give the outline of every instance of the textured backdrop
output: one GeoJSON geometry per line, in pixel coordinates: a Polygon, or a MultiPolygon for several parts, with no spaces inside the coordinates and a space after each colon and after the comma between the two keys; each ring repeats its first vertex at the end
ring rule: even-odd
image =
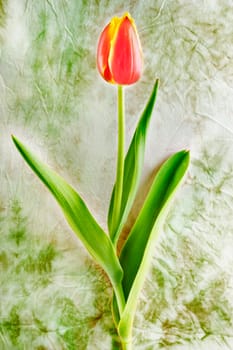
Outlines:
{"type": "MultiPolygon", "coordinates": [[[[233,349],[233,101],[233,5],[231,0],[116,0],[112,1],[104,0],[0,0],[0,251],[0,350],[7,350],[106,350],[112,349],[116,336],[110,310],[111,288],[101,269],[97,267],[68,227],[55,201],[23,161],[12,144],[10,134],[14,134],[27,144],[78,190],[101,225],[106,228],[107,210],[115,173],[116,149],[116,89],[102,81],[96,69],[95,57],[97,40],[103,26],[114,16],[129,11],[136,21],[144,53],[144,73],[141,81],[126,90],[126,127],[128,144],[138,117],[148,97],[155,77],[160,77],[160,89],[148,139],[141,193],[145,192],[154,169],[171,153],[184,148],[190,148],[192,162],[185,182],[172,206],[155,250],[152,267],[142,292],[134,325],[134,350],[218,350],[233,349]]],[[[132,224],[141,202],[138,197],[138,203],[131,214],[128,226],[132,224]]]]}

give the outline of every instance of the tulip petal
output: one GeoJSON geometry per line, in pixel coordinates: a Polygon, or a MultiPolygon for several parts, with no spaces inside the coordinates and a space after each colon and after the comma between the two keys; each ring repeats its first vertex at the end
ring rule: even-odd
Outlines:
{"type": "Polygon", "coordinates": [[[109,67],[108,62],[108,58],[109,56],[111,39],[110,35],[112,31],[111,30],[111,23],[109,23],[105,28],[102,33],[99,40],[97,51],[97,66],[99,71],[101,75],[106,81],[111,82],[112,80],[112,76],[109,67]]]}
{"type": "Polygon", "coordinates": [[[126,85],[135,83],[140,77],[142,69],[142,55],[140,43],[137,32],[136,27],[132,18],[127,14],[122,17],[118,28],[116,28],[114,37],[111,45],[109,57],[109,63],[110,70],[114,79],[117,84],[126,85]]]}

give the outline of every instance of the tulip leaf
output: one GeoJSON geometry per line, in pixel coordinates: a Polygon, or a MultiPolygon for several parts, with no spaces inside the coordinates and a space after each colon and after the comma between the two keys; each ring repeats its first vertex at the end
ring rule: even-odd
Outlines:
{"type": "MultiPolygon", "coordinates": [[[[163,223],[167,212],[168,206],[188,167],[189,163],[189,151],[180,151],[172,156],[162,165],[155,178],[143,206],[123,248],[120,255],[120,260],[124,273],[123,282],[123,290],[125,295],[126,303],[123,314],[119,323],[119,333],[123,339],[128,337],[131,331],[137,300],[145,279],[147,271],[150,265],[150,262],[154,252],[154,247],[158,237],[159,231],[163,223]]],[[[115,307],[115,317],[117,317],[117,311],[115,307]]]]}
{"type": "Polygon", "coordinates": [[[147,104],[143,112],[139,121],[126,156],[124,163],[124,173],[123,186],[121,206],[120,212],[120,216],[116,227],[113,227],[113,210],[115,191],[115,186],[114,186],[111,198],[108,215],[108,226],[110,234],[112,241],[116,244],[123,226],[127,218],[134,201],[139,184],[140,179],[142,171],[144,160],[145,145],[148,128],[156,98],[159,82],[158,78],[153,87],[153,89],[147,104]]]}
{"type": "Polygon", "coordinates": [[[73,230],[80,239],[88,251],[99,265],[103,268],[108,275],[116,293],[119,285],[121,285],[122,277],[122,270],[117,257],[112,243],[109,237],[102,229],[95,220],[89,211],[84,202],[78,194],[65,180],[43,163],[24,145],[19,141],[16,137],[12,136],[14,142],[17,148],[27,163],[47,187],[53,195],[62,209],[67,221],[73,230]]]}

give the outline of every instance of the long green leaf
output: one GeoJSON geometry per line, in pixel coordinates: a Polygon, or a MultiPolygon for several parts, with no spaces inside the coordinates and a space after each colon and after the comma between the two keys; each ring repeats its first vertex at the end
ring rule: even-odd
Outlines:
{"type": "Polygon", "coordinates": [[[112,243],[110,239],[101,228],[90,213],[84,202],[78,194],[65,180],[43,163],[26,147],[19,141],[16,137],[12,136],[14,142],[17,148],[25,160],[54,196],[61,208],[70,226],[80,239],[88,251],[96,261],[107,273],[116,292],[122,280],[122,270],[117,257],[112,243]]]}
{"type": "Polygon", "coordinates": [[[116,227],[113,227],[112,216],[113,218],[113,207],[115,191],[115,186],[112,193],[108,215],[108,226],[110,234],[112,241],[116,244],[120,233],[123,226],[127,218],[132,205],[135,198],[139,183],[144,161],[145,144],[148,128],[156,98],[158,88],[159,80],[157,79],[153,87],[151,95],[139,121],[126,156],[124,166],[124,172],[123,189],[121,207],[119,221],[116,227]]]}
{"type": "Polygon", "coordinates": [[[150,262],[154,252],[154,247],[158,237],[159,230],[164,220],[168,206],[189,165],[189,151],[180,151],[169,158],[162,166],[156,176],[143,206],[120,255],[120,261],[124,272],[123,283],[123,288],[126,301],[126,305],[123,314],[119,323],[119,332],[123,339],[128,337],[131,331],[137,300],[145,279],[147,271],[150,265],[150,262]]]}

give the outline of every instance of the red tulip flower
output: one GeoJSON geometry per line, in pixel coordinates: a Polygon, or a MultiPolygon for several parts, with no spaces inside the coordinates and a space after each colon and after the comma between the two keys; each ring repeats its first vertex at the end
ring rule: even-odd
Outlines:
{"type": "Polygon", "coordinates": [[[134,21],[128,13],[127,13],[120,18],[114,17],[111,21],[104,29],[99,39],[97,51],[97,67],[102,77],[108,82],[121,85],[129,85],[134,83],[139,80],[142,70],[142,54],[140,42],[134,21]]]}

